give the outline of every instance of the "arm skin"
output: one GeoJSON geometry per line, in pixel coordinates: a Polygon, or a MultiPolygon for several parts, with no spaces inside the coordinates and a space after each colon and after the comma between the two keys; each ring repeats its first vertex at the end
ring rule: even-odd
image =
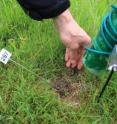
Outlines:
{"type": "Polygon", "coordinates": [[[81,69],[83,65],[82,62],[82,58],[85,52],[84,48],[82,47],[85,45],[89,45],[91,41],[91,39],[88,35],[76,22],[72,16],[69,10],[68,9],[65,11],[60,15],[54,19],[53,18],[55,25],[55,26],[59,33],[61,39],[66,48],[66,52],[65,56],[66,66],[69,68],[73,68],[78,67],[76,68],[81,69]]]}
{"type": "Polygon", "coordinates": [[[53,18],[55,25],[55,26],[59,33],[61,39],[66,48],[66,52],[65,56],[66,66],[72,68],[76,67],[79,69],[83,68],[82,67],[82,57],[84,53],[84,49],[83,46],[89,44],[91,40],[87,33],[78,25],[72,16],[69,10],[68,9],[70,5],[70,1],[68,0],[17,0],[18,2],[21,6],[27,15],[28,15],[33,19],[39,21],[44,19],[53,18]]]}

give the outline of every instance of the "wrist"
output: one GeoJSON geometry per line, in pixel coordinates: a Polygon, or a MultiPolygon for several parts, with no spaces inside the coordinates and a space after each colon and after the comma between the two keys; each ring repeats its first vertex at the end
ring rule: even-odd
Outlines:
{"type": "Polygon", "coordinates": [[[70,22],[74,19],[73,18],[69,10],[68,9],[54,19],[55,24],[58,26],[62,26],[62,24],[65,24],[70,22]]]}

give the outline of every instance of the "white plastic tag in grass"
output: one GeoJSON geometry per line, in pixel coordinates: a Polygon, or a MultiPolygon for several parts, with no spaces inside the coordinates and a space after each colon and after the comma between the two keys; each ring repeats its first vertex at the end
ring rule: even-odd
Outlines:
{"type": "Polygon", "coordinates": [[[108,70],[111,71],[112,71],[113,68],[115,72],[116,70],[117,72],[117,65],[113,65],[109,66],[108,70]]]}
{"type": "Polygon", "coordinates": [[[117,72],[117,45],[115,45],[115,47],[113,49],[112,53],[109,58],[109,66],[108,70],[110,70],[110,72],[113,68],[115,72],[116,70],[117,72]]]}
{"type": "Polygon", "coordinates": [[[0,52],[0,60],[3,64],[7,64],[10,59],[12,54],[10,52],[3,48],[0,52]]]}
{"type": "Polygon", "coordinates": [[[34,72],[26,67],[17,62],[12,59],[11,58],[12,54],[10,52],[3,48],[0,52],[0,62],[4,63],[2,64],[7,64],[9,60],[15,64],[16,65],[22,68],[23,69],[24,69],[28,72],[34,75],[40,79],[42,80],[46,80],[44,78],[39,76],[34,72]]]}

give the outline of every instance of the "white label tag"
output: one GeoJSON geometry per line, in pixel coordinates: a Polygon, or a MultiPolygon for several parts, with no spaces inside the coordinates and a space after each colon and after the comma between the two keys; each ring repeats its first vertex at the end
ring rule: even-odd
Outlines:
{"type": "Polygon", "coordinates": [[[10,59],[10,58],[12,54],[8,51],[4,49],[3,48],[0,52],[0,61],[5,64],[7,64],[10,59]]]}
{"type": "Polygon", "coordinates": [[[112,71],[113,68],[115,72],[116,70],[117,72],[117,65],[115,64],[110,66],[109,66],[108,70],[111,71],[112,71]]]}

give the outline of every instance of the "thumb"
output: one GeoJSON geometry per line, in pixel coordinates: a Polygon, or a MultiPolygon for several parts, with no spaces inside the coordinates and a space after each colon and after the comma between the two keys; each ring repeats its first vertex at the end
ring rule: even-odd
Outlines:
{"type": "Polygon", "coordinates": [[[88,32],[84,32],[86,31],[78,25],[78,39],[77,39],[80,45],[82,46],[86,46],[91,44],[91,37],[86,33],[88,32]]]}
{"type": "Polygon", "coordinates": [[[80,37],[82,37],[80,43],[81,46],[87,46],[91,45],[91,37],[87,34],[83,36],[80,37]]]}

